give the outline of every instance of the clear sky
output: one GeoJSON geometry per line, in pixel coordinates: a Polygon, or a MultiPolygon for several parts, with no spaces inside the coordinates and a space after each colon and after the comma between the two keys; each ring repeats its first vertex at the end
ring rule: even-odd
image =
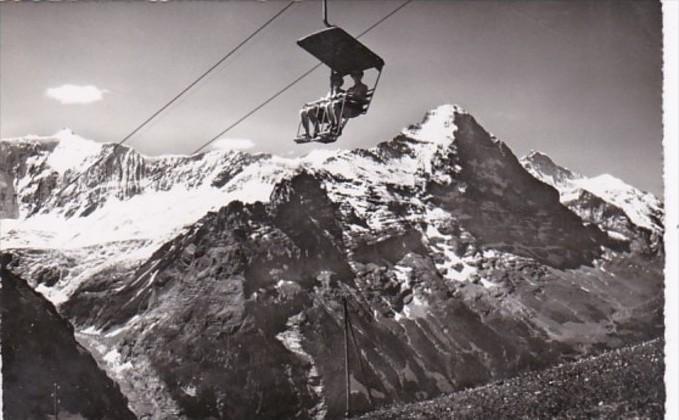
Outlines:
{"type": "MultiPolygon", "coordinates": [[[[339,142],[328,146],[294,144],[299,106],[326,93],[328,72],[323,67],[226,135],[238,146],[283,155],[301,155],[315,148],[367,147],[393,137],[402,127],[420,120],[425,111],[442,103],[456,103],[464,107],[520,156],[532,149],[543,151],[565,166],[590,176],[608,172],[642,189],[662,195],[662,19],[659,1],[447,1],[416,0],[361,39],[387,62],[369,114],[351,121],[339,142]]],[[[53,133],[64,127],[97,141],[118,141],[282,7],[287,2],[102,2],[0,3],[0,137],[53,133]],[[90,88],[73,91],[67,84],[90,88]]],[[[295,44],[295,40],[322,27],[319,1],[299,1],[186,96],[129,141],[129,145],[146,154],[189,153],[314,64],[316,60],[295,44]]],[[[330,21],[356,35],[401,3],[393,0],[329,0],[330,21]]]]}

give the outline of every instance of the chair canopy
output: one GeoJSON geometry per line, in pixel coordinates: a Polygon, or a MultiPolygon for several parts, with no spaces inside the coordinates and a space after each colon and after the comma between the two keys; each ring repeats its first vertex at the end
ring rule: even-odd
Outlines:
{"type": "Polygon", "coordinates": [[[384,65],[384,61],[363,44],[339,27],[329,27],[298,40],[297,44],[329,67],[333,70],[343,75],[349,74],[355,71],[361,71],[374,68],[380,71],[384,65]]]}

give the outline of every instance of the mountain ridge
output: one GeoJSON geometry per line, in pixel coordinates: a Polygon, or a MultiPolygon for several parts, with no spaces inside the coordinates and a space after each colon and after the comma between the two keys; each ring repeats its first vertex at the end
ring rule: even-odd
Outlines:
{"type": "MultiPolygon", "coordinates": [[[[653,250],[661,246],[663,230],[662,221],[664,212],[662,201],[647,192],[638,189],[609,174],[603,174],[592,177],[587,177],[557,165],[547,156],[538,152],[532,152],[521,158],[521,164],[534,176],[559,191],[561,202],[585,220],[598,225],[612,238],[626,240],[639,236],[643,236],[653,250]]],[[[635,246],[645,246],[635,242],[635,246]]]]}
{"type": "MultiPolygon", "coordinates": [[[[119,179],[134,185],[154,171],[104,170],[71,190],[83,202],[65,203],[57,197],[46,197],[57,216],[36,214],[15,222],[9,236],[16,268],[39,291],[58,304],[59,310],[76,328],[78,338],[118,382],[138,416],[190,418],[237,416],[337,417],[343,412],[342,364],[336,350],[341,348],[341,295],[350,298],[363,367],[353,360],[352,403],[362,411],[375,404],[423,398],[549,365],[570,358],[655,337],[662,332],[662,246],[653,232],[638,226],[620,207],[591,193],[587,200],[563,202],[563,192],[527,171],[508,146],[484,130],[469,113],[458,107],[446,104],[427,113],[420,123],[409,126],[394,138],[369,149],[320,151],[295,160],[264,156],[252,161],[238,160],[233,172],[218,170],[218,154],[179,158],[165,180],[149,190],[112,186],[104,196],[86,194],[89,183],[119,179]],[[41,218],[72,235],[17,240],[41,218]],[[71,234],[97,228],[103,241],[89,242],[71,234]],[[126,208],[139,209],[137,227],[119,214],[126,208]],[[106,222],[112,222],[118,236],[108,236],[106,222]],[[158,227],[160,214],[170,221],[158,227]],[[274,390],[276,399],[263,398],[274,390]],[[130,194],[110,198],[122,190],[130,194]]],[[[39,177],[26,196],[41,200],[39,177]]],[[[142,168],[141,161],[128,157],[131,168],[142,168]]]]}

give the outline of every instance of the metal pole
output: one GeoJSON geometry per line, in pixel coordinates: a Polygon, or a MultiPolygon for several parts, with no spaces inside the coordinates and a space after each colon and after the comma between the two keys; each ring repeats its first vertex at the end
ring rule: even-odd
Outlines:
{"type": "Polygon", "coordinates": [[[349,360],[348,323],[348,313],[346,297],[343,296],[342,298],[344,317],[344,334],[345,356],[345,369],[346,391],[346,407],[345,416],[346,418],[350,417],[351,413],[351,409],[350,402],[351,392],[349,364],[349,360]]]}
{"type": "Polygon", "coordinates": [[[58,401],[57,390],[57,386],[56,381],[53,386],[54,386],[53,398],[54,412],[54,419],[57,420],[58,420],[58,401]]]}
{"type": "Polygon", "coordinates": [[[372,90],[373,92],[369,102],[363,114],[365,114],[367,113],[374,98],[374,95],[376,91],[376,89],[380,80],[381,75],[382,71],[382,68],[380,68],[374,85],[372,90]]]}
{"type": "Polygon", "coordinates": [[[359,366],[358,365],[359,373],[363,375],[363,379],[366,380],[366,384],[368,400],[370,406],[373,406],[373,402],[371,394],[371,389],[366,376],[365,377],[366,370],[364,370],[362,362],[362,357],[360,349],[354,333],[353,324],[350,317],[348,319],[349,330],[351,334],[351,338],[356,352],[356,356],[359,366]]]}

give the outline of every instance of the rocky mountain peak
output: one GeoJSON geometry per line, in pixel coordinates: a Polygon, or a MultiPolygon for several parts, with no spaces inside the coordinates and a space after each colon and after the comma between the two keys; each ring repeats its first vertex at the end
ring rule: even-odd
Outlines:
{"type": "Polygon", "coordinates": [[[444,145],[448,145],[453,139],[452,135],[456,129],[455,124],[455,119],[457,115],[463,115],[468,114],[462,107],[455,105],[445,104],[431,110],[426,113],[420,123],[410,125],[410,126],[402,131],[403,134],[413,139],[428,143],[432,143],[444,145]]]}
{"type": "Polygon", "coordinates": [[[559,185],[563,185],[578,178],[581,178],[582,176],[568,169],[558,165],[546,154],[536,151],[531,150],[528,154],[519,160],[526,169],[539,179],[543,180],[547,178],[550,182],[547,183],[554,186],[559,185]]]}
{"type": "Polygon", "coordinates": [[[55,133],[50,137],[52,137],[60,141],[73,142],[95,142],[92,140],[86,139],[79,135],[78,136],[72,128],[64,127],[55,133]]]}

